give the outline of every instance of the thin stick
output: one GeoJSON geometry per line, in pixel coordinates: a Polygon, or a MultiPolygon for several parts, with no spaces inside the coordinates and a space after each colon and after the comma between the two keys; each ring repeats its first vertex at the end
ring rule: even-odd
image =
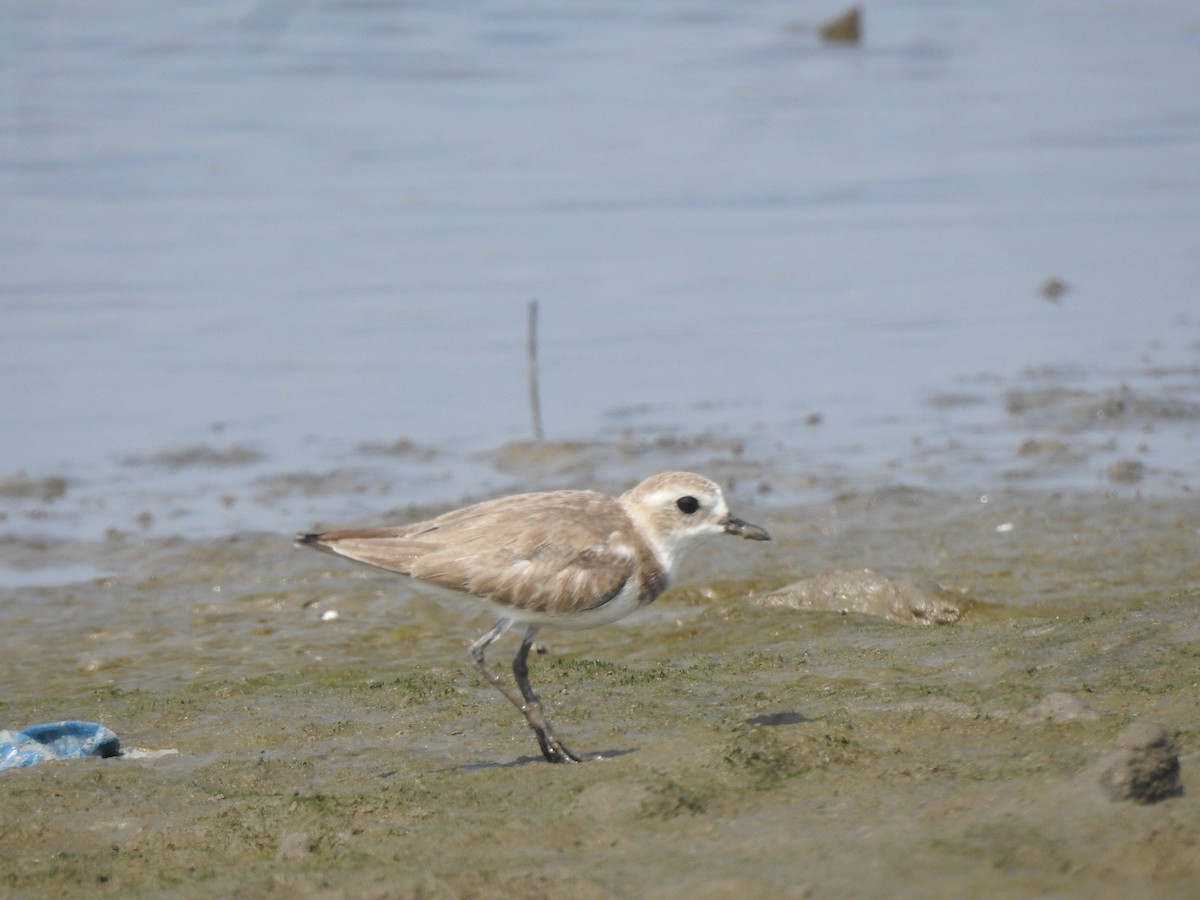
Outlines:
{"type": "Polygon", "coordinates": [[[537,326],[538,302],[535,298],[528,303],[528,371],[529,397],[531,409],[534,436],[535,440],[540,441],[544,440],[540,403],[537,356],[537,326]]]}

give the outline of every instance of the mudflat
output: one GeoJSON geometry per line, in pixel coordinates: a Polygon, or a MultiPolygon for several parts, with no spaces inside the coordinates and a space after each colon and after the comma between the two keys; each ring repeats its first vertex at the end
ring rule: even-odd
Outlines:
{"type": "Polygon", "coordinates": [[[11,572],[48,564],[109,575],[70,584],[12,585],[0,591],[3,728],[68,718],[99,720],[146,757],[45,764],[0,773],[0,895],[472,897],[789,896],[1193,896],[1200,882],[1200,736],[1195,703],[1200,681],[1200,523],[1194,498],[1091,492],[1007,492],[985,495],[901,488],[845,495],[819,505],[755,511],[775,540],[762,546],[708,544],[690,558],[681,584],[628,622],[585,633],[544,631],[545,652],[532,659],[533,677],[560,732],[576,751],[604,757],[575,766],[544,763],[522,719],[472,670],[464,651],[489,620],[412,594],[400,580],[292,549],[284,535],[240,534],[216,541],[112,535],[96,543],[6,539],[0,557],[11,572]],[[952,624],[903,624],[860,612],[761,605],[755,599],[796,580],[866,566],[880,579],[935,584],[942,598],[960,598],[962,613],[952,624]],[[1130,741],[1130,725],[1162,735],[1175,780],[1130,741]]]}

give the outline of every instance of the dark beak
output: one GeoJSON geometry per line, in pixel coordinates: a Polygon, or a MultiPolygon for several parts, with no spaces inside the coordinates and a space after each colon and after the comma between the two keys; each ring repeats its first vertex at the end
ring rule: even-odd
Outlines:
{"type": "Polygon", "coordinates": [[[765,541],[770,540],[769,534],[762,528],[731,516],[725,521],[725,533],[752,540],[765,541]]]}

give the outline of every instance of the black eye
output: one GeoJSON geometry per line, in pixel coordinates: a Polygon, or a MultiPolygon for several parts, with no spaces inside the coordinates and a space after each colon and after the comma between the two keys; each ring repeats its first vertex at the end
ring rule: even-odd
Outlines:
{"type": "Polygon", "coordinates": [[[679,498],[676,502],[677,507],[686,515],[690,515],[696,512],[700,505],[699,501],[694,497],[689,495],[679,498]]]}

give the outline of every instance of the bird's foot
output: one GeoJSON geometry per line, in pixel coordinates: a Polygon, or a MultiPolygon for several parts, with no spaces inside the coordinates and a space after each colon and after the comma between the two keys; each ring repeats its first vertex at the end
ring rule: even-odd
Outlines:
{"type": "Polygon", "coordinates": [[[551,763],[577,763],[582,761],[581,757],[568,750],[548,729],[534,728],[543,756],[551,763]]]}

